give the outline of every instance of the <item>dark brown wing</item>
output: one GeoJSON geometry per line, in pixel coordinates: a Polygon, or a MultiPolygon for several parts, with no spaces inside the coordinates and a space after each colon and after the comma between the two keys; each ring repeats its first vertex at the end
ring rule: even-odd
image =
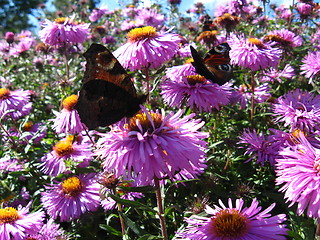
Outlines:
{"type": "Polygon", "coordinates": [[[108,49],[101,45],[97,44],[93,44],[84,55],[87,61],[86,70],[83,80],[83,85],[80,91],[78,102],[75,107],[79,114],[82,122],[90,129],[94,129],[100,126],[105,126],[110,125],[120,120],[124,117],[131,117],[140,110],[140,106],[146,99],[146,95],[138,96],[130,77],[121,65],[108,49]]]}

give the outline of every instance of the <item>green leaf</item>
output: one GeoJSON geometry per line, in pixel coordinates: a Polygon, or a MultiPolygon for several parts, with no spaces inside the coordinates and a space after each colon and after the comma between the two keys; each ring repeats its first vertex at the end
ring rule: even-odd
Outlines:
{"type": "Polygon", "coordinates": [[[120,231],[119,231],[108,225],[104,224],[99,224],[99,227],[102,229],[107,231],[113,235],[118,236],[120,236],[121,238],[122,234],[120,231]]]}

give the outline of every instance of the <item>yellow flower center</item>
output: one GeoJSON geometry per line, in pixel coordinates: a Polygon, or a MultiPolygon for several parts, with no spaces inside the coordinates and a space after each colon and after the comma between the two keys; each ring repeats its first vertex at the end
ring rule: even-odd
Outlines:
{"type": "Polygon", "coordinates": [[[194,60],[193,58],[188,58],[185,62],[184,64],[190,64],[195,61],[194,60]]]}
{"type": "Polygon", "coordinates": [[[188,82],[190,85],[194,85],[198,83],[200,83],[205,84],[207,80],[206,79],[206,78],[200,75],[190,75],[186,77],[188,82]]]}
{"type": "Polygon", "coordinates": [[[31,129],[33,126],[33,122],[31,121],[27,121],[29,122],[26,122],[22,128],[23,131],[27,131],[31,130],[31,129]]]}
{"type": "Polygon", "coordinates": [[[235,26],[240,23],[241,18],[230,14],[228,13],[226,13],[221,16],[216,18],[214,21],[217,25],[219,25],[223,27],[228,26],[226,27],[235,26]]]}
{"type": "Polygon", "coordinates": [[[20,217],[17,210],[16,209],[11,207],[6,207],[8,208],[0,209],[0,224],[10,223],[14,222],[19,219],[20,219],[20,217]]]}
{"type": "Polygon", "coordinates": [[[236,209],[224,209],[217,213],[215,217],[211,219],[212,227],[212,231],[222,238],[239,238],[243,236],[248,230],[248,219],[236,209]]]}
{"type": "Polygon", "coordinates": [[[205,41],[205,42],[209,41],[213,42],[211,41],[215,41],[217,40],[216,36],[218,33],[218,31],[214,30],[212,31],[205,31],[201,33],[200,34],[197,38],[196,41],[200,42],[201,41],[205,41]]]}
{"type": "Polygon", "coordinates": [[[63,181],[61,185],[62,185],[62,189],[65,194],[74,197],[79,195],[79,194],[82,190],[84,186],[84,185],[78,177],[74,176],[63,181]]]}
{"type": "Polygon", "coordinates": [[[60,157],[62,157],[66,155],[71,153],[73,150],[73,142],[74,136],[70,135],[64,140],[59,141],[53,148],[56,154],[60,157]]]}
{"type": "Polygon", "coordinates": [[[61,18],[57,18],[53,21],[56,23],[61,24],[63,24],[67,21],[65,20],[69,20],[65,17],[59,17],[61,18]]]}
{"type": "Polygon", "coordinates": [[[152,38],[158,35],[155,28],[150,26],[145,26],[147,27],[136,28],[131,30],[127,35],[128,40],[131,42],[135,42],[140,41],[146,39],[152,38]]]}
{"type": "Polygon", "coordinates": [[[5,88],[1,88],[0,91],[0,99],[2,100],[7,99],[10,94],[10,90],[9,90],[5,88]]]}
{"type": "Polygon", "coordinates": [[[286,40],[282,37],[278,35],[274,35],[272,34],[270,35],[266,35],[263,40],[264,42],[275,41],[273,42],[278,42],[279,44],[286,45],[291,43],[291,42],[286,40]]]}
{"type": "Polygon", "coordinates": [[[68,110],[71,111],[77,103],[78,101],[78,96],[74,94],[64,99],[62,103],[63,107],[68,110]]]}
{"type": "MultiPolygon", "coordinates": [[[[154,129],[146,113],[139,113],[131,118],[130,117],[130,122],[128,125],[128,129],[131,131],[140,131],[137,124],[137,120],[141,125],[143,129],[144,132],[150,131],[151,133],[154,129]]],[[[150,117],[151,116],[153,123],[154,121],[154,126],[155,128],[159,128],[161,126],[163,119],[162,120],[162,115],[157,113],[149,113],[150,117]]]]}
{"type": "Polygon", "coordinates": [[[265,47],[265,46],[262,41],[256,38],[249,38],[248,41],[250,43],[257,46],[257,47],[261,49],[265,47]]]}

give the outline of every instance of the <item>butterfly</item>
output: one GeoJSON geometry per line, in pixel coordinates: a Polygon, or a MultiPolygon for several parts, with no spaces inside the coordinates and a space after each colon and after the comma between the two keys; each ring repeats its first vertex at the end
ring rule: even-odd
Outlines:
{"type": "Polygon", "coordinates": [[[193,59],[192,65],[195,67],[197,73],[203,76],[207,79],[214,83],[221,85],[225,84],[228,81],[232,78],[232,68],[230,62],[229,52],[231,49],[228,43],[222,43],[211,49],[203,59],[198,52],[191,46],[190,46],[193,59]]]}
{"type": "Polygon", "coordinates": [[[131,117],[140,110],[140,105],[146,100],[147,95],[138,96],[135,88],[130,76],[121,65],[109,50],[102,45],[98,44],[92,44],[84,54],[86,61],[86,70],[82,82],[82,87],[80,91],[78,101],[75,107],[79,114],[81,121],[90,129],[94,129],[99,126],[104,127],[115,123],[125,117],[131,117]]]}

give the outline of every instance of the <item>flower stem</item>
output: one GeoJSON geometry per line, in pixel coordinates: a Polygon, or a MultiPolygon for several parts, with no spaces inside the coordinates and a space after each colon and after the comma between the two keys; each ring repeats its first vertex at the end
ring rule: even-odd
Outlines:
{"type": "MultiPolygon", "coordinates": [[[[121,226],[121,230],[123,237],[126,233],[125,228],[125,224],[124,220],[120,214],[119,213],[119,217],[121,226]]],[[[122,212],[122,208],[120,203],[117,203],[117,207],[119,212],[122,212]]]]}
{"type": "Polygon", "coordinates": [[[154,179],[156,190],[156,194],[158,210],[159,219],[160,219],[161,232],[164,240],[168,240],[168,236],[167,233],[165,220],[164,213],[162,198],[160,186],[159,180],[156,176],[154,179]]]}
{"type": "Polygon", "coordinates": [[[147,91],[146,89],[148,96],[147,94],[147,99],[146,101],[149,105],[150,103],[150,78],[149,71],[149,67],[146,67],[145,69],[146,85],[147,91]]]}
{"type": "Polygon", "coordinates": [[[254,95],[255,89],[254,72],[251,72],[251,92],[252,90],[251,99],[251,114],[250,118],[251,122],[251,130],[255,129],[254,128],[254,122],[255,106],[255,99],[254,95]]]}

